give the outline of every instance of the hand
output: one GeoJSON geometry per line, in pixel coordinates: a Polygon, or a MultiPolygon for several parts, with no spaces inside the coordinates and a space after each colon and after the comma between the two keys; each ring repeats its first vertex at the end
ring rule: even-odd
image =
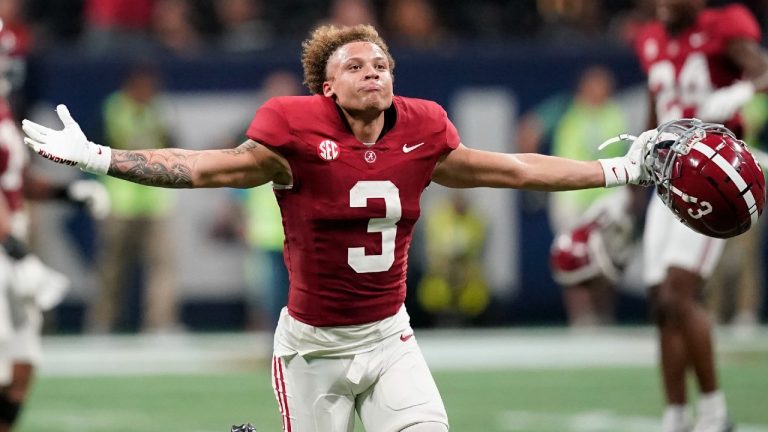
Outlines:
{"type": "Polygon", "coordinates": [[[42,263],[36,255],[28,254],[22,259],[14,262],[12,266],[10,288],[17,297],[26,301],[32,301],[41,309],[45,311],[50,310],[61,302],[65,296],[70,286],[70,281],[66,276],[42,263]]]}
{"type": "Polygon", "coordinates": [[[605,178],[605,187],[611,187],[629,184],[650,185],[651,181],[651,177],[649,172],[646,167],[645,161],[651,150],[659,132],[655,129],[651,129],[642,133],[638,138],[631,135],[620,135],[605,142],[598,148],[601,149],[610,144],[621,141],[632,141],[630,148],[625,156],[608,159],[600,159],[605,178]]]}
{"type": "Polygon", "coordinates": [[[73,182],[68,186],[67,191],[68,196],[72,201],[84,204],[92,217],[96,219],[103,219],[109,214],[111,206],[110,198],[106,189],[100,182],[93,180],[78,180],[73,182]]]}
{"type": "Polygon", "coordinates": [[[88,140],[77,123],[71,116],[65,105],[58,105],[56,109],[58,115],[65,128],[61,130],[54,130],[26,119],[22,120],[22,128],[27,136],[24,140],[36,153],[52,161],[66,165],[76,165],[83,170],[99,174],[106,174],[111,160],[111,150],[107,147],[101,146],[93,143],[88,140]]]}
{"type": "Polygon", "coordinates": [[[751,100],[755,93],[755,85],[750,81],[740,81],[732,85],[721,88],[710,94],[699,106],[697,112],[697,117],[704,121],[722,123],[731,119],[741,108],[745,104],[751,100]]]}

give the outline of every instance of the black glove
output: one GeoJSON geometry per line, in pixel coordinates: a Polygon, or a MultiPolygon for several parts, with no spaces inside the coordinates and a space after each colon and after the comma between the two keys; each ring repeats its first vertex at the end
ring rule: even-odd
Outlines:
{"type": "Polygon", "coordinates": [[[9,235],[4,239],[0,243],[5,250],[6,254],[13,260],[19,260],[25,257],[29,252],[29,250],[25,244],[14,236],[9,235]]]}

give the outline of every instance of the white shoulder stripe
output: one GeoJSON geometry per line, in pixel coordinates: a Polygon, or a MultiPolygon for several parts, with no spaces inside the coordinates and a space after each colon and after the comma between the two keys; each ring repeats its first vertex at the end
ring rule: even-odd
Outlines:
{"type": "Polygon", "coordinates": [[[731,164],[727,162],[724,158],[709,147],[697,141],[692,148],[697,151],[703,154],[717,164],[728,176],[734,183],[740,192],[750,212],[751,225],[757,224],[758,215],[755,198],[748,186],[742,177],[731,164]]]}

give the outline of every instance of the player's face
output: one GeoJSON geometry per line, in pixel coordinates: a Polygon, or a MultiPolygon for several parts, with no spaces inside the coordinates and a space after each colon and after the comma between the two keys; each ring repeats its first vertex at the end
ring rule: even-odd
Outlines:
{"type": "Polygon", "coordinates": [[[375,44],[368,42],[353,42],[340,47],[329,59],[326,70],[327,78],[323,85],[324,96],[335,97],[341,107],[350,112],[361,112],[378,114],[391,106],[393,95],[393,80],[388,59],[383,50],[375,44]]]}

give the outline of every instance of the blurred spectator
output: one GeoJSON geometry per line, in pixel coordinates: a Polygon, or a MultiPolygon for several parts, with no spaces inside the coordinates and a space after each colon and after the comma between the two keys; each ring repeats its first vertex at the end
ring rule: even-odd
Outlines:
{"type": "MultiPolygon", "coordinates": [[[[587,68],[581,75],[575,93],[571,95],[560,95],[546,101],[522,119],[518,133],[519,147],[520,152],[546,152],[544,140],[548,135],[552,139],[550,153],[554,155],[582,160],[586,160],[623,154],[622,146],[610,146],[600,152],[594,144],[626,132],[626,121],[623,111],[613,97],[615,83],[612,72],[603,66],[595,65],[587,68]]],[[[552,193],[550,197],[550,219],[553,232],[558,232],[570,228],[591,203],[598,197],[607,192],[604,188],[587,190],[552,193]]]]}
{"type": "Polygon", "coordinates": [[[639,31],[645,23],[654,17],[654,2],[651,0],[635,0],[635,7],[628,9],[618,11],[610,17],[608,25],[608,33],[611,40],[622,42],[627,45],[631,45],[636,38],[639,31]]]}
{"type": "MultiPolygon", "coordinates": [[[[610,146],[601,152],[594,144],[626,132],[626,121],[623,111],[613,98],[614,80],[612,72],[603,66],[595,65],[586,69],[580,76],[576,91],[573,95],[559,95],[543,103],[522,119],[518,133],[518,147],[520,152],[546,152],[546,140],[551,139],[551,155],[585,160],[622,155],[625,150],[620,145],[610,146]]],[[[574,325],[591,325],[608,322],[612,313],[613,288],[606,282],[589,287],[584,285],[564,286],[564,300],[570,323],[574,325]]],[[[551,230],[555,234],[566,234],[578,223],[591,204],[607,193],[608,189],[590,189],[585,190],[550,193],[549,198],[549,214],[551,230]]]]}
{"type": "Polygon", "coordinates": [[[219,41],[222,49],[229,52],[244,52],[262,49],[270,45],[274,39],[274,28],[263,16],[263,10],[264,6],[262,0],[217,0],[215,4],[217,16],[222,27],[219,41]]]}
{"type": "Polygon", "coordinates": [[[557,0],[537,0],[537,7],[544,23],[543,32],[545,37],[567,42],[588,38],[595,38],[602,34],[605,22],[603,0],[571,0],[567,1],[557,0]]]}
{"type": "Polygon", "coordinates": [[[367,24],[375,26],[377,25],[375,14],[370,0],[334,0],[331,2],[329,18],[326,23],[338,26],[352,26],[360,24],[367,24]]]}
{"type": "MultiPolygon", "coordinates": [[[[281,213],[271,183],[257,187],[244,190],[234,190],[234,200],[217,219],[214,228],[214,234],[217,239],[242,241],[248,246],[248,256],[245,262],[244,272],[246,281],[247,327],[251,329],[275,329],[282,308],[287,304],[289,280],[283,257],[284,236],[281,213]]],[[[258,97],[261,104],[272,97],[298,95],[304,91],[297,74],[283,70],[278,70],[269,74],[265,79],[258,97]]],[[[242,142],[242,130],[231,141],[226,143],[227,148],[235,147],[242,142]]]]}
{"type": "Polygon", "coordinates": [[[199,54],[204,47],[204,40],[196,26],[197,22],[192,6],[188,0],[155,0],[155,5],[151,19],[151,34],[160,47],[179,56],[193,56],[199,54]]]}
{"type": "MultiPolygon", "coordinates": [[[[114,178],[104,176],[103,181],[109,192],[113,205],[113,212],[103,225],[102,237],[103,249],[101,256],[102,286],[97,292],[89,311],[88,331],[102,333],[115,330],[123,295],[128,288],[137,284],[143,289],[142,330],[154,332],[166,332],[178,329],[177,302],[173,246],[168,218],[174,203],[174,190],[149,188],[114,178]],[[143,282],[134,280],[137,274],[143,276],[143,282]]],[[[129,72],[120,89],[107,98],[103,107],[104,139],[112,148],[130,150],[170,146],[168,127],[161,105],[159,76],[151,66],[139,65],[129,72]]]]}
{"type": "Polygon", "coordinates": [[[462,191],[452,191],[450,197],[438,203],[426,213],[426,230],[425,235],[427,268],[417,290],[418,299],[423,309],[433,314],[438,325],[464,325],[485,311],[490,301],[489,287],[484,273],[482,256],[487,236],[487,225],[480,213],[471,207],[462,191]]]}
{"type": "Polygon", "coordinates": [[[326,17],[328,12],[328,1],[306,0],[282,0],[278,2],[272,1],[265,3],[265,15],[270,22],[279,30],[280,37],[284,40],[291,40],[304,38],[309,30],[314,27],[316,23],[320,21],[326,17]]]}
{"type": "Polygon", "coordinates": [[[386,28],[392,44],[400,44],[417,48],[433,48],[445,40],[447,34],[439,20],[436,9],[429,0],[392,0],[386,4],[384,15],[386,28]]]}
{"type": "Polygon", "coordinates": [[[85,25],[83,40],[83,44],[90,54],[97,55],[112,54],[116,51],[123,53],[137,54],[150,49],[152,44],[148,32],[156,0],[85,0],[85,7],[84,11],[85,25]]]}
{"type": "Polygon", "coordinates": [[[84,23],[84,0],[24,0],[24,12],[34,36],[36,48],[44,47],[77,41],[81,36],[84,23]]]}

